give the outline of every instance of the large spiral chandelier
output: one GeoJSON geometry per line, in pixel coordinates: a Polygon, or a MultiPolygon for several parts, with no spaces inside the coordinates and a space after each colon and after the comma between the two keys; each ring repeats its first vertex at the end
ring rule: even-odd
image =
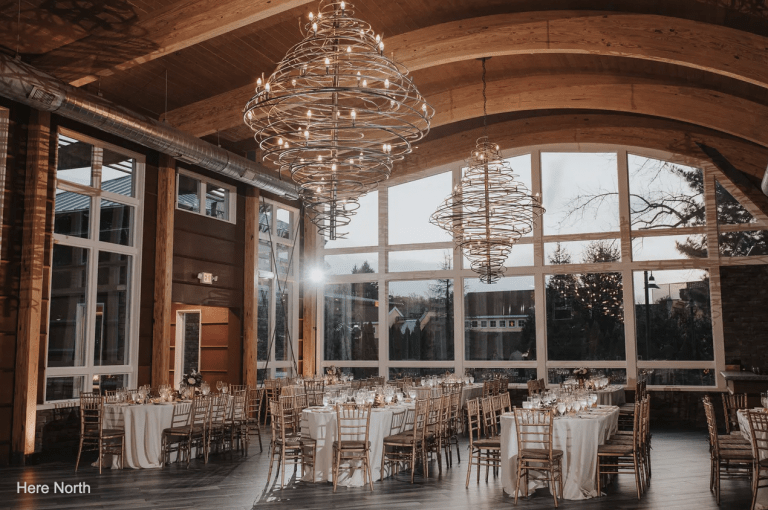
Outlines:
{"type": "Polygon", "coordinates": [[[359,206],[358,199],[390,176],[393,164],[412,151],[411,145],[427,135],[434,110],[419,93],[404,66],[385,56],[382,37],[374,33],[369,24],[354,17],[354,7],[345,1],[321,0],[318,15],[310,13],[303,40],[289,51],[269,78],[257,80],[256,95],[244,107],[244,121],[255,133],[264,160],[276,164],[281,172],[288,171],[299,187],[307,211],[321,234],[330,239],[343,238],[346,232],[338,230],[349,224],[351,217],[359,206]]]}
{"type": "Polygon", "coordinates": [[[532,231],[534,218],[545,212],[539,201],[518,178],[510,164],[502,156],[498,146],[488,141],[487,134],[486,87],[486,58],[482,62],[484,134],[478,141],[467,162],[468,166],[460,182],[432,215],[429,221],[452,234],[455,242],[463,251],[470,263],[472,270],[480,275],[481,282],[489,284],[497,282],[504,274],[504,264],[515,243],[522,237],[532,231]]]}

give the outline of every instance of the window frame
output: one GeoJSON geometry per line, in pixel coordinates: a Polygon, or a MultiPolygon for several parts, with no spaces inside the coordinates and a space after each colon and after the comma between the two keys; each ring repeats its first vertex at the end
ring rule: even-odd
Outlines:
{"type": "Polygon", "coordinates": [[[182,167],[177,167],[175,179],[175,209],[184,212],[232,224],[236,224],[236,211],[237,191],[236,187],[202,175],[182,167]],[[179,175],[183,175],[199,182],[198,197],[200,208],[199,212],[193,211],[179,207],[179,175]],[[208,186],[210,184],[227,190],[227,204],[228,218],[226,219],[213,216],[207,214],[205,205],[208,186]]]}
{"type": "MultiPolygon", "coordinates": [[[[75,400],[69,399],[49,401],[47,393],[47,379],[54,377],[85,377],[81,391],[91,391],[95,377],[103,375],[127,375],[126,386],[131,387],[136,384],[138,373],[141,278],[141,260],[143,233],[144,193],[146,156],[63,127],[58,127],[56,134],[56,159],[58,163],[58,137],[62,135],[92,145],[92,173],[99,177],[89,186],[56,179],[55,189],[90,196],[89,238],[52,233],[53,243],[88,250],[87,281],[86,288],[88,321],[86,327],[85,363],[81,366],[63,367],[48,367],[49,339],[46,335],[44,358],[46,362],[43,386],[43,408],[56,403],[75,400]],[[128,292],[130,318],[128,330],[125,365],[95,365],[93,360],[95,324],[98,306],[98,251],[116,253],[133,257],[128,292]],[[131,245],[123,245],[99,240],[101,203],[102,199],[134,207],[131,245]],[[135,163],[133,178],[133,197],[101,190],[101,160],[99,153],[106,149],[134,159],[135,163]]],[[[51,282],[53,263],[48,267],[48,278],[51,282]]],[[[44,319],[50,324],[50,306],[44,319]]],[[[49,284],[48,295],[49,301],[53,289],[49,284]]]]}
{"type": "MultiPolygon", "coordinates": [[[[638,371],[653,368],[706,369],[715,370],[715,386],[651,386],[654,390],[687,391],[725,390],[725,381],[719,373],[725,369],[720,277],[720,266],[768,263],[768,256],[724,257],[719,254],[719,231],[744,231],[768,229],[768,217],[758,217],[735,187],[726,185],[727,179],[710,161],[639,147],[608,144],[547,144],[502,150],[505,159],[529,154],[531,161],[532,193],[542,193],[541,152],[611,152],[616,154],[620,218],[629,218],[629,187],[628,154],[699,168],[704,172],[704,193],[706,225],[673,229],[633,230],[628,221],[622,221],[618,231],[543,236],[542,219],[535,221],[533,236],[521,239],[519,244],[533,244],[534,266],[507,267],[507,276],[533,276],[535,284],[535,309],[545,311],[545,277],[550,274],[558,274],[618,272],[622,274],[625,323],[625,361],[551,361],[547,359],[546,318],[544,313],[536,314],[536,335],[537,359],[533,361],[472,361],[464,359],[464,299],[454,298],[454,352],[457,358],[451,362],[421,361],[406,362],[389,360],[388,328],[379,328],[379,362],[324,360],[323,285],[317,293],[317,333],[316,351],[318,372],[323,372],[326,367],[379,367],[379,375],[388,376],[390,367],[417,368],[448,368],[460,374],[467,368],[536,368],[539,377],[548,380],[548,369],[581,366],[597,369],[619,368],[627,370],[627,388],[633,388],[638,371]],[[712,361],[658,361],[638,360],[634,305],[634,288],[633,273],[638,270],[704,269],[709,271],[714,357],[712,361]],[[632,255],[632,238],[654,237],[702,232],[710,240],[707,258],[634,261],[632,255]],[[608,263],[553,265],[545,264],[544,242],[619,239],[622,260],[608,263]],[[715,179],[756,217],[757,222],[737,225],[719,225],[714,205],[715,179]]],[[[462,162],[455,162],[391,179],[378,187],[379,237],[378,245],[325,249],[321,237],[313,230],[318,248],[317,260],[322,261],[326,255],[377,252],[379,261],[377,273],[358,275],[332,275],[325,278],[325,285],[370,281],[376,281],[379,286],[379,303],[388,303],[389,281],[453,278],[454,289],[463,288],[464,279],[477,277],[465,265],[464,257],[448,242],[388,245],[388,192],[390,187],[449,171],[453,171],[453,185],[459,184],[462,162]],[[453,249],[453,266],[452,270],[399,272],[388,272],[389,252],[437,248],[453,249]]],[[[388,304],[379,309],[379,324],[386,324],[388,304]]],[[[524,327],[525,319],[514,320],[515,328],[524,327]]]]}

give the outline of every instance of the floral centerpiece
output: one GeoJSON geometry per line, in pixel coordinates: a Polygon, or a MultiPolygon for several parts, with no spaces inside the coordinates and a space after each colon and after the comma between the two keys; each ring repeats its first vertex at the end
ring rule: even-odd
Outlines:
{"type": "Polygon", "coordinates": [[[182,381],[186,386],[196,388],[200,388],[202,381],[202,374],[194,369],[190,373],[182,375],[182,381]]]}
{"type": "Polygon", "coordinates": [[[327,384],[333,384],[337,383],[342,375],[342,371],[341,368],[335,366],[326,367],[327,384]]]}
{"type": "Polygon", "coordinates": [[[573,374],[576,379],[583,380],[589,378],[589,376],[590,372],[588,368],[585,368],[581,367],[583,368],[578,368],[573,370],[573,374]]]}

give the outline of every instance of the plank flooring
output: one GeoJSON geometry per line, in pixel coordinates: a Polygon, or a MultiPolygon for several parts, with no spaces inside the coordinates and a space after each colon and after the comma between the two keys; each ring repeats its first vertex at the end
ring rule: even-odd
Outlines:
{"type": "MultiPolygon", "coordinates": [[[[466,474],[466,442],[462,451],[463,462],[443,471],[438,477],[436,466],[430,468],[431,477],[426,480],[417,474],[415,483],[411,486],[407,472],[374,484],[373,494],[366,488],[339,488],[334,495],[331,484],[311,484],[292,481],[284,490],[279,490],[279,477],[276,485],[267,482],[268,454],[252,447],[248,457],[226,454],[212,456],[207,465],[200,461],[193,461],[189,469],[176,464],[161,470],[105,470],[102,475],[87,464],[75,474],[74,459],[49,460],[36,466],[0,469],[0,508],[27,509],[189,509],[263,509],[267,510],[296,509],[433,509],[448,510],[513,508],[513,500],[503,493],[500,479],[491,476],[488,483],[471,481],[468,489],[464,487],[466,474]],[[52,485],[55,481],[76,484],[82,481],[90,485],[92,493],[84,495],[15,494],[18,481],[52,485]]],[[[653,431],[653,476],[650,486],[638,503],[636,498],[633,478],[625,474],[606,488],[607,496],[585,501],[560,501],[561,509],[711,509],[718,508],[709,489],[709,454],[704,431],[653,431]]],[[[730,509],[749,509],[751,495],[748,480],[723,480],[720,507],[730,509]]],[[[541,490],[527,500],[520,500],[516,508],[527,509],[553,508],[552,498],[546,490],[541,490]]]]}

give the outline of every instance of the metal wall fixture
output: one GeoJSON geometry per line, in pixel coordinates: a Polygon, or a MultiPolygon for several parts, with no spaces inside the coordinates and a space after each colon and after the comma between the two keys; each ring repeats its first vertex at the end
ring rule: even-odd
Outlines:
{"type": "MultiPolygon", "coordinates": [[[[477,140],[475,148],[467,161],[468,166],[459,183],[430,218],[430,222],[449,232],[471,264],[471,269],[479,275],[481,282],[489,284],[497,282],[504,275],[504,264],[515,243],[522,237],[532,231],[534,218],[544,213],[537,196],[533,196],[524,183],[520,181],[508,161],[503,158],[498,146],[488,141],[488,136],[483,136],[477,140]]],[[[486,89],[486,58],[482,62],[484,128],[487,134],[486,89]]]]}
{"type": "Polygon", "coordinates": [[[288,172],[299,186],[307,211],[321,234],[333,239],[344,237],[343,230],[359,206],[358,199],[390,176],[393,164],[412,151],[412,144],[427,135],[434,109],[427,104],[409,77],[405,67],[385,55],[382,37],[375,34],[368,23],[354,17],[354,7],[345,1],[321,0],[318,15],[310,13],[304,38],[289,51],[269,78],[257,80],[256,95],[244,106],[244,122],[254,131],[264,159],[278,166],[281,172],[288,172]]]}

